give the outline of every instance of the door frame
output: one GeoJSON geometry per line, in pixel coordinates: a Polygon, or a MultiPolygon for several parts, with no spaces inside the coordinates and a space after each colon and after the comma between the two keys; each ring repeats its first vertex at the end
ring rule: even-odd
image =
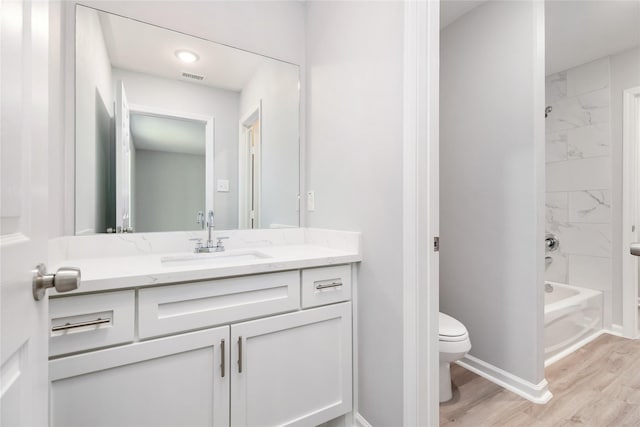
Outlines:
{"type": "Polygon", "coordinates": [[[640,188],[637,181],[640,177],[640,86],[626,89],[623,94],[623,201],[622,246],[621,250],[622,262],[622,333],[625,338],[639,338],[638,321],[638,258],[629,254],[630,244],[640,240],[639,220],[640,211],[639,207],[640,199],[638,192],[640,188]]]}
{"type": "Polygon", "coordinates": [[[147,115],[173,117],[174,118],[191,120],[200,122],[204,122],[205,126],[205,214],[211,210],[215,212],[215,154],[215,118],[212,116],[182,111],[164,109],[159,107],[130,103],[129,106],[130,113],[142,113],[147,115]]]}
{"type": "MultiPolygon", "coordinates": [[[[245,193],[248,182],[249,171],[245,160],[249,154],[249,148],[246,142],[247,129],[258,120],[258,148],[257,155],[259,159],[256,171],[259,177],[261,173],[261,155],[263,135],[262,116],[262,100],[260,99],[257,104],[250,107],[241,117],[239,121],[238,145],[239,149],[238,154],[238,228],[249,228],[248,217],[250,208],[248,202],[250,195],[245,193]]],[[[261,228],[260,218],[261,202],[261,190],[260,179],[258,179],[258,183],[254,189],[257,193],[257,203],[256,216],[253,229],[261,228]]]]}
{"type": "Polygon", "coordinates": [[[438,342],[439,320],[439,254],[434,249],[434,238],[439,235],[439,81],[440,5],[438,1],[406,2],[404,6],[404,51],[403,178],[403,355],[403,426],[428,425],[439,425],[439,353],[438,342]]]}

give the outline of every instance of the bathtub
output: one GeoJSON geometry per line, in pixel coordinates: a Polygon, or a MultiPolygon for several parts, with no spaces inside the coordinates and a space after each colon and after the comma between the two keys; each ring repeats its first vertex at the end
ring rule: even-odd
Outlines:
{"type": "Polygon", "coordinates": [[[602,316],[603,299],[602,292],[574,286],[552,282],[545,282],[553,288],[552,292],[545,292],[544,316],[545,356],[545,365],[548,365],[574,351],[594,338],[601,332],[603,323],[602,316]]]}

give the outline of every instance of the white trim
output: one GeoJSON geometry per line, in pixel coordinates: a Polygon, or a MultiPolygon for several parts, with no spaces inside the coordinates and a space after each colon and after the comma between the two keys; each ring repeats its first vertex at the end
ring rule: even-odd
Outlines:
{"type": "MultiPolygon", "coordinates": [[[[571,354],[582,347],[591,342],[603,334],[608,333],[605,329],[601,329],[572,345],[560,352],[546,360],[545,361],[545,368],[571,354]]],[[[619,334],[611,333],[613,335],[617,335],[619,334]]]]}
{"type": "Polygon", "coordinates": [[[439,256],[433,249],[433,238],[439,234],[439,143],[438,139],[439,101],[439,2],[405,2],[404,7],[404,28],[403,189],[403,416],[402,426],[439,425],[439,354],[438,350],[439,274],[439,256]]]}
{"type": "MultiPolygon", "coordinates": [[[[243,229],[249,228],[249,204],[250,195],[243,190],[248,186],[247,177],[249,173],[246,161],[249,154],[249,148],[247,144],[247,129],[258,120],[258,133],[257,156],[260,162],[257,166],[257,173],[260,177],[261,172],[262,130],[262,98],[257,103],[251,106],[241,117],[239,121],[238,146],[238,228],[243,229]]],[[[254,229],[261,228],[260,214],[261,210],[261,179],[259,179],[258,184],[254,190],[257,191],[257,207],[255,214],[254,229]]]]}
{"type": "Polygon", "coordinates": [[[359,354],[358,347],[358,311],[359,307],[358,300],[358,282],[360,266],[360,263],[353,263],[351,270],[352,292],[352,303],[351,307],[352,311],[352,397],[352,411],[350,415],[351,424],[355,426],[357,417],[364,419],[358,412],[359,385],[359,367],[358,358],[359,354]]]}
{"type": "Polygon", "coordinates": [[[623,326],[618,324],[613,324],[612,323],[611,328],[605,329],[603,329],[603,332],[611,335],[620,337],[624,337],[623,332],[623,326]]]}
{"type": "Polygon", "coordinates": [[[205,213],[211,211],[215,211],[215,205],[214,201],[215,195],[215,147],[214,143],[215,127],[215,121],[214,117],[200,114],[182,111],[172,110],[152,106],[137,104],[129,104],[129,109],[130,113],[136,112],[160,116],[166,116],[197,121],[205,123],[205,205],[205,213]]]}
{"type": "Polygon", "coordinates": [[[640,166],[638,140],[640,136],[640,122],[637,118],[640,114],[640,87],[624,90],[623,99],[623,197],[622,249],[622,298],[623,304],[622,329],[623,337],[634,338],[638,335],[638,263],[637,258],[629,254],[629,244],[639,241],[640,226],[638,222],[639,214],[638,186],[637,182],[640,166]],[[632,231],[634,224],[636,229],[632,231]]]}
{"type": "Polygon", "coordinates": [[[353,425],[357,427],[372,427],[372,426],[360,413],[356,412],[354,416],[354,421],[353,425]]]}
{"type": "Polygon", "coordinates": [[[536,404],[546,404],[553,396],[549,390],[547,381],[544,378],[539,384],[534,384],[519,377],[483,361],[470,355],[468,355],[455,363],[466,369],[471,371],[500,386],[536,404]]]}

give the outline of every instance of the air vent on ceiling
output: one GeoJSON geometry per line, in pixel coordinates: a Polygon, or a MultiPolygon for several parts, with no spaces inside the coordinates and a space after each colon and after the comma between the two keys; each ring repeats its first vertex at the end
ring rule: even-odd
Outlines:
{"type": "Polygon", "coordinates": [[[195,80],[202,81],[204,78],[204,76],[194,74],[186,72],[182,72],[182,77],[195,80]]]}

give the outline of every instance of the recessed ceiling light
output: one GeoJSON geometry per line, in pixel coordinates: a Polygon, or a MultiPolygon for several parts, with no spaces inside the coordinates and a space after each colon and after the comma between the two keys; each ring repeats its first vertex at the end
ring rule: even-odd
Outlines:
{"type": "Polygon", "coordinates": [[[198,55],[190,51],[186,50],[179,50],[175,52],[176,57],[182,61],[186,63],[191,63],[195,62],[199,59],[198,55]]]}

